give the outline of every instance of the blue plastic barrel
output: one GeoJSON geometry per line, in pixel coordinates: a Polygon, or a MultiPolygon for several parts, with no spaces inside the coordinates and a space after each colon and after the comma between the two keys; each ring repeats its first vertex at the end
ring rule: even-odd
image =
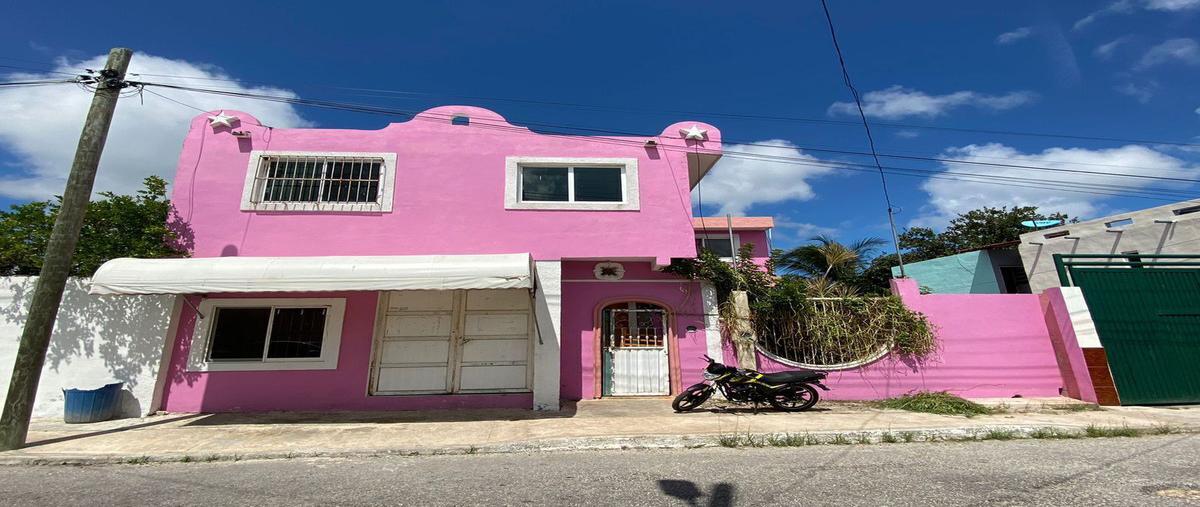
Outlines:
{"type": "Polygon", "coordinates": [[[105,421],[113,418],[117,410],[123,383],[119,382],[106,385],[97,390],[63,389],[65,403],[64,418],[65,423],[85,423],[105,421]]]}

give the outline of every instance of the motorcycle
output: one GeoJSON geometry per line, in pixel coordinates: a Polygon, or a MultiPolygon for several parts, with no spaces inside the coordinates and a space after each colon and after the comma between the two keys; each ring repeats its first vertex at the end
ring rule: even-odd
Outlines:
{"type": "Polygon", "coordinates": [[[685,412],[697,408],[710,398],[718,388],[727,400],[739,403],[753,403],[755,407],[764,402],[781,411],[796,412],[807,410],[816,404],[821,397],[813,385],[825,391],[830,389],[821,382],[826,378],[826,372],[809,370],[795,370],[772,373],[766,373],[724,365],[706,355],[702,357],[708,362],[703,375],[705,380],[687,388],[674,399],[671,407],[678,412],[685,412]]]}

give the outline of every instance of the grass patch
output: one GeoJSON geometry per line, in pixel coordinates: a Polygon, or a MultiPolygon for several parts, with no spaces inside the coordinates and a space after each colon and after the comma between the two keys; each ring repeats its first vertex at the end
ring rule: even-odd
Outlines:
{"type": "Polygon", "coordinates": [[[129,464],[141,465],[150,463],[150,458],[147,456],[142,456],[126,459],[124,463],[129,464]]]}
{"type": "Polygon", "coordinates": [[[767,437],[766,442],[769,445],[775,447],[794,447],[814,445],[821,443],[816,437],[807,433],[797,434],[786,433],[782,435],[772,435],[767,437]]]}
{"type": "Polygon", "coordinates": [[[740,447],[763,447],[769,444],[768,438],[763,436],[756,436],[748,433],[740,434],[720,435],[717,443],[723,447],[735,448],[740,447]]]}
{"type": "Polygon", "coordinates": [[[845,435],[838,433],[829,441],[830,444],[839,445],[847,445],[852,443],[850,439],[848,439],[845,435]]]}
{"type": "Polygon", "coordinates": [[[1082,438],[1082,434],[1058,428],[1039,428],[1030,433],[1030,438],[1037,439],[1075,439],[1082,438]]]}
{"type": "Polygon", "coordinates": [[[925,392],[909,394],[876,402],[877,407],[943,415],[960,415],[970,417],[995,413],[993,409],[987,407],[944,391],[940,392],[925,392]]]}
{"type": "Polygon", "coordinates": [[[880,439],[882,443],[896,443],[901,440],[894,434],[890,432],[885,432],[881,435],[880,439]]]}
{"type": "Polygon", "coordinates": [[[1098,404],[1084,403],[1074,404],[1056,405],[1050,408],[1061,411],[1070,412],[1102,411],[1103,409],[1098,404]]]}
{"type": "Polygon", "coordinates": [[[1011,440],[1017,436],[1015,431],[1006,429],[990,429],[980,436],[984,440],[1011,440]]]}
{"type": "Polygon", "coordinates": [[[858,444],[871,444],[872,440],[868,434],[862,433],[864,434],[859,434],[856,440],[858,444]]]}
{"type": "Polygon", "coordinates": [[[914,441],[916,437],[916,432],[906,431],[900,434],[901,439],[906,443],[910,443],[914,441]]]}
{"type": "Polygon", "coordinates": [[[1170,425],[1165,423],[1163,424],[1157,424],[1152,427],[1149,431],[1150,434],[1159,435],[1165,435],[1175,433],[1179,431],[1170,425]]]}
{"type": "Polygon", "coordinates": [[[1085,436],[1093,438],[1120,437],[1140,437],[1142,433],[1137,429],[1126,426],[1118,427],[1102,427],[1091,425],[1085,429],[1085,436]]]}

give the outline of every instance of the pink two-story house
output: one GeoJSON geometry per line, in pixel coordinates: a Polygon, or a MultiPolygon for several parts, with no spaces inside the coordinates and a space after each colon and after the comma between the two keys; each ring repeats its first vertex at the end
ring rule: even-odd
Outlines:
{"type": "Polygon", "coordinates": [[[182,237],[193,253],[189,259],[118,259],[104,265],[93,278],[93,294],[177,294],[155,408],[173,412],[285,410],[379,410],[475,407],[559,408],[560,401],[606,396],[670,394],[698,379],[702,355],[722,356],[712,288],[659,271],[674,258],[694,257],[698,247],[731,253],[742,243],[755,243],[757,256],[767,257],[770,219],[693,218],[690,192],[721,155],[720,131],[701,122],[681,122],[646,137],[587,137],[540,134],[512,124],[494,112],[476,107],[438,107],[378,130],[275,129],[240,111],[216,111],[195,117],[185,140],[172,190],[182,237]]]}

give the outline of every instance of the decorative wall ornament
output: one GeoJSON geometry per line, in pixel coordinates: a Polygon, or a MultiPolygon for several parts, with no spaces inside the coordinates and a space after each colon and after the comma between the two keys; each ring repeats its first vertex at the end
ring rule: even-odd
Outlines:
{"type": "Polygon", "coordinates": [[[700,129],[697,125],[693,125],[688,129],[681,129],[680,132],[685,140],[692,140],[703,141],[706,136],[706,130],[700,129]]]}
{"type": "Polygon", "coordinates": [[[621,263],[613,262],[602,262],[596,264],[594,268],[594,275],[597,280],[618,280],[622,279],[625,273],[624,267],[621,263]]]}
{"type": "Polygon", "coordinates": [[[239,117],[227,115],[221,110],[217,115],[208,117],[211,127],[215,128],[222,127],[233,128],[233,124],[239,122],[239,117]]]}

